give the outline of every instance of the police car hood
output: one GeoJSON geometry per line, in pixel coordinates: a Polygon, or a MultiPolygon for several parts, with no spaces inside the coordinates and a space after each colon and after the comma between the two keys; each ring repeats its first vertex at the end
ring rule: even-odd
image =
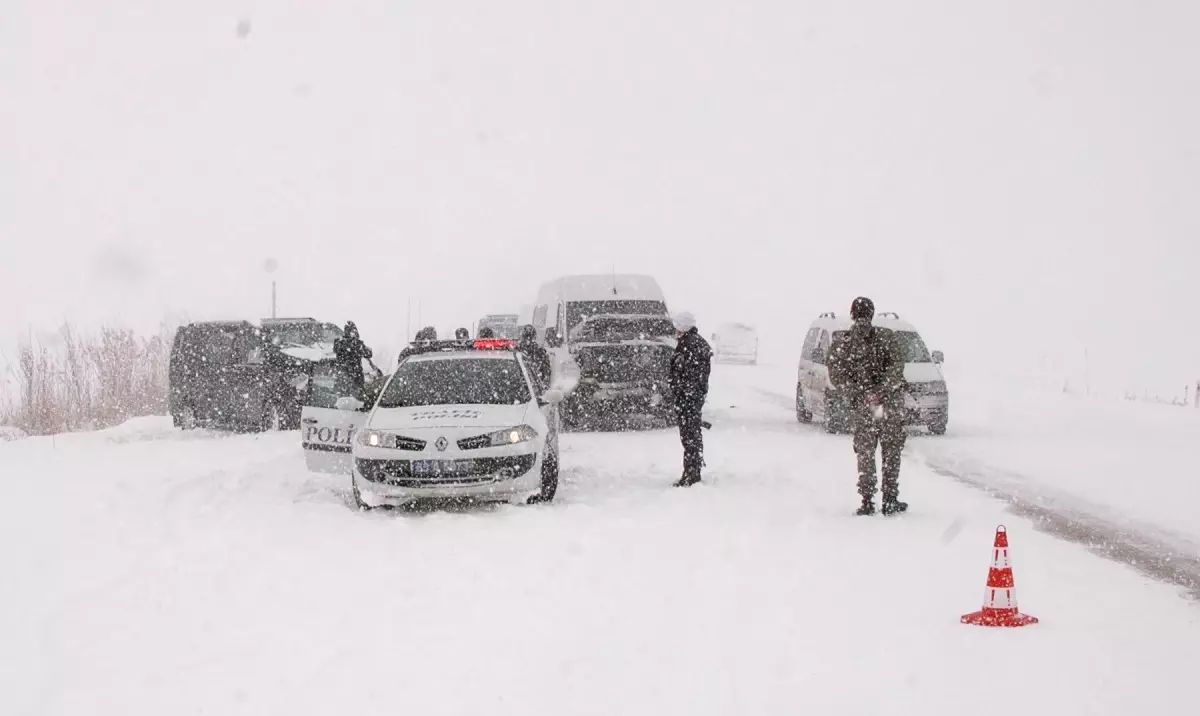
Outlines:
{"type": "Polygon", "coordinates": [[[410,431],[428,428],[489,428],[500,429],[524,424],[529,404],[513,405],[483,405],[427,406],[396,408],[377,408],[370,419],[369,428],[379,430],[410,431]]]}
{"type": "Polygon", "coordinates": [[[907,383],[925,383],[944,380],[943,374],[939,365],[931,362],[913,363],[905,363],[904,376],[907,383]]]}

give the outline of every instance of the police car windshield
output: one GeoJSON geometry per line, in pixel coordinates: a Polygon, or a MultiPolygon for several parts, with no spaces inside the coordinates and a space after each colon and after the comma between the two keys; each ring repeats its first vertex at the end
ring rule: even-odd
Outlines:
{"type": "Polygon", "coordinates": [[[445,360],[429,360],[407,361],[401,364],[378,401],[379,408],[397,408],[442,405],[516,405],[530,402],[532,397],[524,376],[516,360],[476,358],[457,358],[445,360]]]}
{"type": "Polygon", "coordinates": [[[574,328],[585,317],[607,314],[654,315],[668,316],[666,304],[660,301],[638,300],[605,300],[603,301],[585,301],[567,302],[566,307],[566,317],[568,329],[574,328]]]}

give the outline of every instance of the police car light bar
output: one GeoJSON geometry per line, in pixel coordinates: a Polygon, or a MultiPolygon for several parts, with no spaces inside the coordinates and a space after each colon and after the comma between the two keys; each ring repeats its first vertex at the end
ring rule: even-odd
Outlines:
{"type": "Polygon", "coordinates": [[[514,341],[510,339],[499,339],[493,338],[491,339],[476,339],[473,343],[474,348],[480,350],[513,348],[514,341]]]}

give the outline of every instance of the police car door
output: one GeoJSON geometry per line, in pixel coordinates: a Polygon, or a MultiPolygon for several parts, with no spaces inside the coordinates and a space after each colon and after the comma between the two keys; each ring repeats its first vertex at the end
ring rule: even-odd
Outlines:
{"type": "Polygon", "coordinates": [[[315,472],[345,475],[351,473],[352,459],[351,452],[354,435],[369,414],[370,406],[363,405],[352,380],[334,362],[323,362],[313,366],[305,402],[301,411],[301,435],[306,464],[309,470],[315,472]]]}

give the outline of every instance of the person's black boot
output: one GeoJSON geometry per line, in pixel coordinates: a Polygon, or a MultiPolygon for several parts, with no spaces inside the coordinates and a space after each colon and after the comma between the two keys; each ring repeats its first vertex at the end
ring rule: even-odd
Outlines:
{"type": "Polygon", "coordinates": [[[701,482],[700,477],[696,476],[688,476],[686,475],[672,485],[676,487],[687,487],[701,482]]]}
{"type": "Polygon", "coordinates": [[[909,504],[895,499],[885,500],[882,506],[882,514],[889,515],[903,513],[907,510],[909,504]]]}
{"type": "Polygon", "coordinates": [[[873,501],[869,499],[864,499],[862,504],[856,512],[856,516],[869,516],[875,514],[875,506],[873,501]]]}

